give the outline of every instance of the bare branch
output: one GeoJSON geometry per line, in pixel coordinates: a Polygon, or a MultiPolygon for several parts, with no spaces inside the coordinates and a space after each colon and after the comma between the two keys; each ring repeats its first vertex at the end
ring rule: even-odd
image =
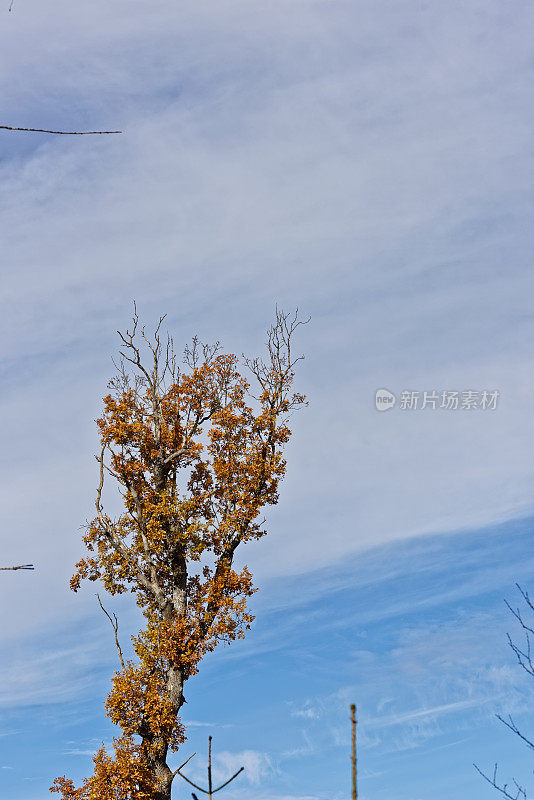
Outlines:
{"type": "Polygon", "coordinates": [[[198,790],[207,794],[208,792],[195,784],[195,783],[190,780],[184,775],[181,773],[180,768],[175,771],[174,775],[178,774],[181,777],[188,783],[195,788],[199,789],[198,790]]]}
{"type": "MultiPolygon", "coordinates": [[[[187,444],[184,444],[180,449],[172,453],[163,460],[163,464],[166,465],[173,460],[184,454],[187,448],[187,444]]],[[[188,438],[187,443],[190,442],[188,438]]]]}
{"type": "Polygon", "coordinates": [[[232,781],[243,771],[244,771],[244,767],[241,767],[235,774],[224,783],[216,789],[213,789],[212,792],[213,794],[226,786],[232,781]]]}
{"type": "Polygon", "coordinates": [[[26,565],[21,565],[6,567],[1,567],[0,570],[8,570],[12,571],[17,570],[34,570],[34,566],[31,564],[24,564],[26,565]]]}
{"type": "MultiPolygon", "coordinates": [[[[526,623],[519,608],[515,609],[505,600],[506,606],[520,624],[525,634],[525,650],[523,650],[511,640],[511,636],[507,633],[508,642],[520,665],[529,675],[534,676],[534,664],[531,652],[531,641],[530,637],[534,634],[534,629],[526,623]]],[[[519,584],[515,584],[529,610],[534,611],[534,606],[527,592],[523,590],[519,584]]]]}
{"type": "Polygon", "coordinates": [[[496,717],[507,727],[513,732],[522,740],[532,749],[534,749],[534,744],[521,733],[514,722],[511,716],[508,717],[509,721],[507,721],[497,714],[496,717]]]}
{"type": "Polygon", "coordinates": [[[95,502],[96,507],[99,518],[103,517],[102,516],[101,498],[104,482],[104,461],[105,445],[103,445],[101,451],[100,459],[95,455],[96,460],[99,461],[100,467],[100,475],[99,484],[97,490],[97,494],[95,502]]]}
{"type": "Polygon", "coordinates": [[[192,369],[195,369],[200,360],[201,354],[204,362],[209,365],[221,348],[220,342],[218,341],[211,345],[201,343],[198,337],[194,336],[192,339],[192,343],[191,347],[187,344],[184,350],[183,362],[192,369]]]}
{"type": "MultiPolygon", "coordinates": [[[[287,313],[280,310],[276,306],[275,320],[269,329],[266,342],[269,358],[267,363],[261,358],[249,358],[243,355],[244,363],[257,379],[263,391],[272,397],[271,401],[274,405],[274,399],[280,392],[293,368],[304,356],[293,358],[291,353],[292,339],[295,330],[301,325],[309,324],[311,317],[305,320],[298,319],[298,307],[292,317],[287,313]]],[[[290,403],[289,408],[294,407],[294,403],[290,403]]]]}
{"type": "Polygon", "coordinates": [[[151,388],[153,388],[151,377],[147,370],[144,367],[141,361],[141,356],[139,348],[133,343],[136,335],[139,319],[137,311],[136,303],[134,300],[133,328],[131,332],[127,329],[124,335],[121,331],[117,331],[117,332],[124,345],[131,351],[134,353],[134,359],[122,351],[120,351],[121,356],[127,361],[138,368],[143,374],[147,380],[151,388]]]}
{"type": "MultiPolygon", "coordinates": [[[[534,636],[534,628],[527,624],[519,608],[514,608],[505,600],[506,606],[519,623],[525,634],[525,650],[521,648],[513,642],[509,633],[507,636],[509,645],[515,655],[520,666],[530,675],[534,677],[534,661],[532,655],[531,636],[534,636]]],[[[483,778],[506,798],[510,800],[526,800],[527,796],[523,786],[513,779],[514,788],[510,789],[506,783],[500,785],[497,781],[497,764],[495,764],[492,778],[480,770],[475,763],[475,768],[483,778]]],[[[530,749],[534,750],[534,742],[528,739],[519,729],[511,716],[506,719],[497,714],[499,721],[520,738],[530,749]]],[[[528,592],[522,589],[520,585],[515,583],[528,609],[534,612],[534,604],[529,597],[528,592]]]]}
{"type": "Polygon", "coordinates": [[[490,777],[480,770],[480,769],[475,763],[473,765],[477,771],[489,784],[499,791],[502,795],[510,800],[527,800],[526,792],[523,787],[518,784],[515,780],[513,780],[516,792],[515,794],[511,794],[508,790],[508,784],[499,785],[497,782],[497,764],[495,764],[493,775],[494,776],[490,777]]]}
{"type": "Polygon", "coordinates": [[[58,135],[96,135],[119,134],[124,132],[120,130],[106,131],[65,131],[41,129],[30,128],[0,125],[0,129],[12,131],[34,132],[58,135]]]}
{"type": "Polygon", "coordinates": [[[196,752],[195,752],[172,773],[173,777],[175,777],[183,767],[185,767],[190,760],[196,755],[196,752]]]}
{"type": "Polygon", "coordinates": [[[197,433],[200,426],[213,417],[217,409],[213,408],[212,410],[203,416],[197,416],[189,432],[188,436],[184,438],[182,446],[176,451],[167,456],[163,461],[163,465],[167,465],[167,464],[185,453],[193,436],[197,433]]]}
{"type": "Polygon", "coordinates": [[[96,595],[100,606],[102,610],[108,618],[112,626],[114,633],[115,641],[118,654],[122,669],[125,670],[125,664],[121,647],[118,638],[118,621],[114,612],[113,615],[113,619],[104,607],[101,601],[99,594],[97,593],[96,595]]]}

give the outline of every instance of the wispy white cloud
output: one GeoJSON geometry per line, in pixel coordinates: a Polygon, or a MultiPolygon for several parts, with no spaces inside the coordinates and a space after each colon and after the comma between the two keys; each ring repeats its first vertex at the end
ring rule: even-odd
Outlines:
{"type": "MultiPolygon", "coordinates": [[[[213,752],[212,769],[213,782],[215,786],[222,785],[234,775],[243,767],[244,771],[235,779],[236,783],[232,783],[230,791],[241,794],[240,786],[243,782],[249,786],[258,787],[275,772],[276,768],[269,754],[251,749],[236,751],[224,750],[213,752]]],[[[204,757],[197,757],[189,764],[186,772],[187,776],[200,786],[205,786],[208,762],[204,757]]]]}
{"type": "Polygon", "coordinates": [[[468,617],[460,612],[440,622],[425,620],[418,624],[401,624],[396,628],[389,648],[359,650],[355,648],[345,661],[347,673],[355,675],[355,682],[292,708],[291,713],[306,721],[306,728],[301,732],[307,746],[282,755],[308,755],[333,746],[347,748],[349,703],[358,700],[358,742],[367,756],[374,752],[383,755],[430,747],[442,747],[444,737],[448,737],[447,747],[459,742],[458,733],[466,735],[486,729],[496,713],[525,715],[532,706],[529,677],[516,665],[506,646],[504,624],[488,613],[476,613],[468,617]],[[315,712],[310,715],[303,714],[309,707],[315,712]]]}
{"type": "Polygon", "coordinates": [[[258,785],[274,768],[271,758],[268,754],[252,750],[244,750],[239,752],[222,751],[216,754],[214,773],[220,781],[224,781],[243,766],[245,769],[245,779],[253,785],[258,785]]]}
{"type": "Polygon", "coordinates": [[[188,728],[196,728],[200,727],[213,728],[225,728],[232,727],[231,723],[210,722],[191,720],[184,720],[184,722],[188,728]]]}
{"type": "Polygon", "coordinates": [[[312,755],[316,750],[315,746],[307,730],[300,730],[301,738],[304,740],[304,744],[283,752],[280,755],[280,759],[290,759],[312,755]]]}
{"type": "Polygon", "coordinates": [[[316,705],[312,700],[307,700],[301,707],[297,707],[295,704],[291,704],[291,716],[304,718],[305,719],[315,719],[319,718],[320,714],[319,710],[316,705]]]}
{"type": "Polygon", "coordinates": [[[437,718],[444,714],[452,713],[480,706],[489,702],[495,702],[496,697],[483,697],[457,701],[428,708],[420,708],[405,712],[384,717],[376,717],[366,722],[368,727],[373,728],[380,728],[389,727],[426,719],[430,717],[437,718]]]}

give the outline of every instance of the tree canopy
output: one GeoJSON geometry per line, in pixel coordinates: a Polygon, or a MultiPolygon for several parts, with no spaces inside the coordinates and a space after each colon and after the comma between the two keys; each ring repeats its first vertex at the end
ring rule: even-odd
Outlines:
{"type": "Polygon", "coordinates": [[[266,535],[263,507],[278,503],[278,486],[285,473],[284,447],[290,438],[289,415],[306,400],[292,389],[296,359],[292,353],[293,334],[302,321],[279,310],[267,334],[267,358],[240,359],[193,339],[179,365],[171,338],[162,339],[161,320],[153,336],[148,337],[135,312],[132,329],[120,335],[122,344],[119,374],[111,381],[98,424],[101,442],[95,516],[83,538],[89,554],[77,564],[70,586],[76,592],[82,580],[100,581],[110,594],[133,592],[145,618],[145,626],[132,640],[135,658],[125,660],[116,634],[120,669],[114,674],[105,713],[122,730],[110,755],[103,746],[94,757],[94,773],[78,789],[70,779],[57,777],[51,790],[66,800],[169,800],[176,770],[168,764],[169,754],[177,751],[187,735],[179,715],[186,681],[198,672],[200,660],[218,645],[243,637],[253,618],[246,603],[255,590],[248,567],[234,568],[234,556],[238,547],[266,535]],[[106,477],[111,478],[121,491],[125,511],[113,520],[104,509],[103,492],[106,477]]]}

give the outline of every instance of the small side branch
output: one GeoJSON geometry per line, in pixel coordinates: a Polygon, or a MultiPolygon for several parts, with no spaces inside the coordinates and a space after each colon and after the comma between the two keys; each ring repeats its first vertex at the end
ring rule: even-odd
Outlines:
{"type": "Polygon", "coordinates": [[[511,716],[508,717],[508,721],[501,716],[497,714],[496,717],[501,722],[520,738],[529,748],[534,750],[534,743],[525,736],[520,732],[511,716]]]}
{"type": "Polygon", "coordinates": [[[207,793],[205,790],[198,786],[181,773],[180,769],[177,769],[174,774],[178,774],[181,777],[188,783],[195,788],[196,788],[200,791],[207,793]]]}
{"type": "Polygon", "coordinates": [[[480,768],[475,764],[473,764],[478,773],[494,788],[498,790],[503,796],[509,800],[527,800],[527,796],[524,788],[517,783],[517,781],[513,780],[514,788],[510,790],[508,788],[508,784],[499,785],[497,782],[497,764],[495,764],[493,775],[490,777],[480,770],[480,768]]]}
{"type": "Polygon", "coordinates": [[[26,565],[21,565],[6,567],[1,567],[0,570],[8,570],[12,571],[15,570],[34,570],[34,566],[31,564],[24,564],[26,565]]]}
{"type": "Polygon", "coordinates": [[[120,130],[106,131],[66,131],[30,128],[2,125],[0,125],[0,129],[12,131],[34,132],[58,135],[97,135],[120,134],[124,132],[120,130]]]}
{"type": "Polygon", "coordinates": [[[121,647],[118,638],[118,621],[114,612],[113,615],[113,619],[106,609],[104,607],[101,601],[99,594],[97,593],[97,598],[100,606],[102,610],[109,620],[114,632],[115,641],[118,654],[122,669],[125,670],[125,664],[121,647]]]}
{"type": "Polygon", "coordinates": [[[179,773],[182,768],[186,766],[189,761],[197,754],[193,753],[186,761],[181,764],[178,768],[174,770],[172,774],[173,778],[179,773]]]}
{"type": "Polygon", "coordinates": [[[213,789],[212,792],[214,793],[218,791],[226,786],[237,777],[240,773],[244,771],[244,767],[241,767],[235,774],[224,783],[220,785],[217,789],[213,789]]]}

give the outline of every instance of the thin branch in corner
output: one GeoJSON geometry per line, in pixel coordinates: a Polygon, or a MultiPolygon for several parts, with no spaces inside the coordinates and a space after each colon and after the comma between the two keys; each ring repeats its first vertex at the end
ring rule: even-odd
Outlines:
{"type": "Polygon", "coordinates": [[[0,570],[34,570],[34,566],[31,564],[24,564],[26,565],[22,565],[7,567],[1,567],[0,570]]]}
{"type": "Polygon", "coordinates": [[[62,131],[56,130],[40,129],[0,125],[0,129],[12,131],[35,132],[58,135],[93,135],[116,134],[120,134],[124,132],[120,130],[106,131],[62,131]]]}
{"type": "Polygon", "coordinates": [[[495,764],[493,774],[491,777],[486,774],[475,764],[473,764],[478,773],[492,786],[500,792],[503,796],[509,800],[527,800],[527,796],[524,788],[513,778],[514,789],[508,792],[508,784],[501,785],[497,783],[497,764],[495,764]]]}

